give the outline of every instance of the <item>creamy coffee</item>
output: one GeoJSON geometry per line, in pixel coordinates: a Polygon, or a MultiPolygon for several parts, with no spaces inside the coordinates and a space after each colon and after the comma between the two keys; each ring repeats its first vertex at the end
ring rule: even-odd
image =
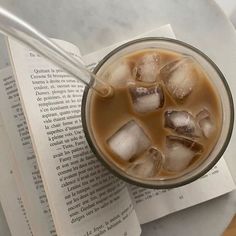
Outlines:
{"type": "Polygon", "coordinates": [[[95,94],[91,96],[90,115],[90,121],[96,143],[104,155],[109,158],[110,162],[125,171],[130,175],[140,178],[162,179],[168,177],[173,177],[192,169],[207,157],[214,147],[221,131],[222,115],[221,103],[217,93],[204,70],[192,57],[164,49],[148,49],[129,54],[113,63],[102,73],[101,78],[110,83],[114,88],[114,96],[110,98],[102,98],[95,94]]]}

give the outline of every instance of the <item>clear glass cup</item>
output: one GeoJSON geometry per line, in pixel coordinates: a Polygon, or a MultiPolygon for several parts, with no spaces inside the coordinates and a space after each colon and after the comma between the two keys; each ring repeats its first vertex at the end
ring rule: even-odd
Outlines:
{"type": "Polygon", "coordinates": [[[173,188],[187,184],[199,178],[212,168],[222,156],[227,147],[231,137],[234,119],[234,107],[231,93],[225,78],[219,69],[211,59],[199,50],[196,48],[183,42],[177,40],[165,38],[158,38],[155,37],[151,38],[145,38],[131,41],[120,46],[111,52],[103,58],[94,70],[94,73],[98,75],[102,72],[118,59],[127,54],[140,50],[155,48],[166,49],[192,56],[204,69],[219,95],[222,111],[222,127],[218,141],[208,156],[196,166],[189,168],[185,171],[173,177],[161,178],[156,180],[148,179],[141,179],[130,175],[116,165],[108,158],[103,154],[95,140],[90,123],[90,107],[91,95],[94,91],[88,88],[85,89],[82,104],[82,122],[86,138],[91,149],[97,158],[113,173],[120,178],[132,184],[138,185],[143,187],[160,189],[165,188],[173,188]]]}

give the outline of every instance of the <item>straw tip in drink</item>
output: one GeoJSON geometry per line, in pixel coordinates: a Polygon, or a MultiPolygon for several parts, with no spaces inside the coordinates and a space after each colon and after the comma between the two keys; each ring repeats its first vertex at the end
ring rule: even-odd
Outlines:
{"type": "Polygon", "coordinates": [[[114,89],[113,87],[109,85],[110,86],[105,86],[100,89],[99,90],[99,95],[103,97],[104,98],[111,98],[114,94],[114,89]]]}

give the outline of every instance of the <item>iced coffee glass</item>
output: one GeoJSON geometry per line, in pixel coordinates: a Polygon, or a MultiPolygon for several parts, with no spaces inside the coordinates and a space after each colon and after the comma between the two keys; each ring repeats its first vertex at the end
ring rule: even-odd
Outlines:
{"type": "Polygon", "coordinates": [[[222,156],[229,142],[233,127],[234,107],[229,87],[222,73],[210,58],[196,48],[177,40],[164,38],[143,38],[126,43],[109,53],[96,67],[94,71],[99,77],[112,85],[114,89],[114,95],[109,98],[101,98],[88,88],[84,92],[82,104],[82,121],[85,135],[89,145],[96,156],[110,171],[127,182],[149,188],[172,188],[189,183],[197,179],[211,169],[222,156]]]}

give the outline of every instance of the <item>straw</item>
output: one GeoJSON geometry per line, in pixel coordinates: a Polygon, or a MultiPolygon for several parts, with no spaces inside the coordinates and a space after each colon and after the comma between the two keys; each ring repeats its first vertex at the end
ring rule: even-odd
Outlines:
{"type": "Polygon", "coordinates": [[[93,73],[87,69],[81,58],[77,59],[68,54],[67,52],[54,42],[48,38],[36,29],[24,21],[13,14],[4,9],[0,7],[0,32],[17,40],[41,54],[52,61],[80,81],[97,92],[100,96],[105,97],[110,97],[113,93],[113,88],[107,83],[101,80],[93,73]]]}

